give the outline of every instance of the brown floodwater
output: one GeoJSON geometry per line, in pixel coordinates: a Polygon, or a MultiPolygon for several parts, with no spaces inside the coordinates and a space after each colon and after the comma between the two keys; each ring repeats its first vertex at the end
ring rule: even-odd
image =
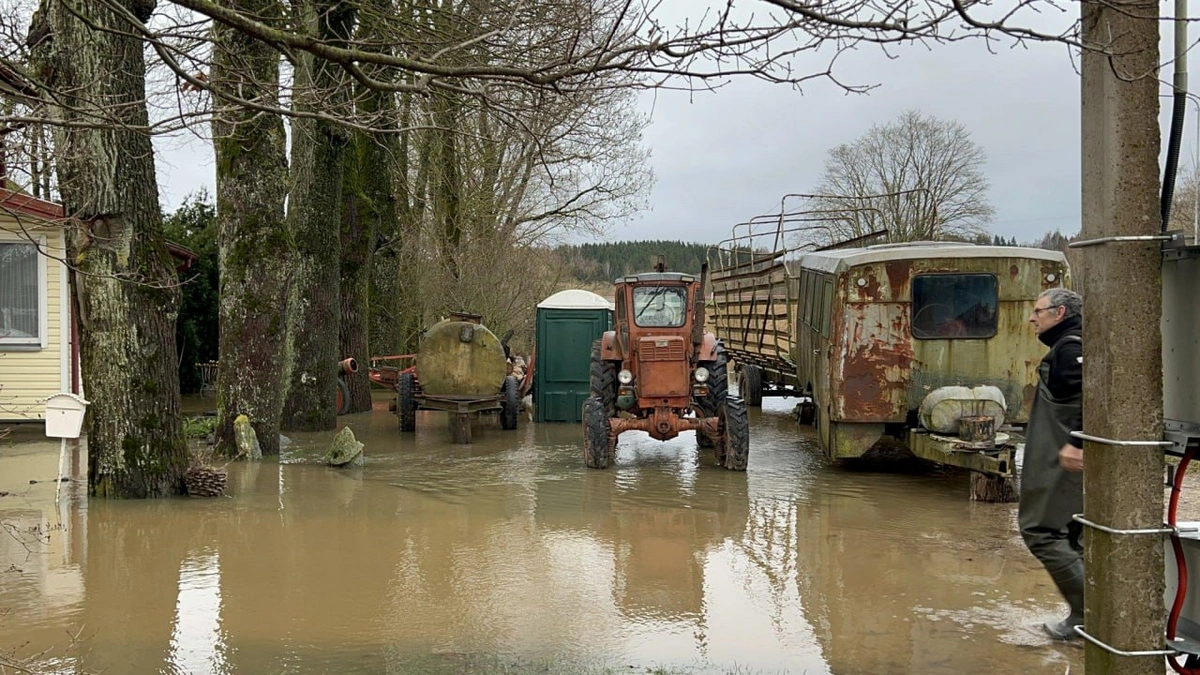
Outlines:
{"type": "Polygon", "coordinates": [[[230,464],[226,498],[143,501],[86,500],[83,449],[66,453],[70,476],[55,505],[59,443],[47,440],[0,447],[0,511],[0,654],[12,653],[41,672],[166,673],[642,673],[850,673],[1082,672],[1083,649],[1052,643],[1037,631],[1038,622],[1061,611],[1054,589],[1015,533],[1015,506],[970,503],[966,476],[953,473],[874,472],[837,468],[821,458],[807,429],[794,424],[787,401],[768,400],[764,412],[752,411],[752,455],[746,473],[726,472],[697,450],[692,433],[663,444],[638,434],[624,434],[613,469],[584,469],[579,426],[522,423],[518,431],[502,431],[493,417],[478,421],[472,446],[453,445],[442,413],[419,413],[417,434],[400,435],[382,400],[374,412],[340,418],[365,445],[365,465],[342,471],[319,463],[333,434],[295,434],[278,461],[230,464]]]}

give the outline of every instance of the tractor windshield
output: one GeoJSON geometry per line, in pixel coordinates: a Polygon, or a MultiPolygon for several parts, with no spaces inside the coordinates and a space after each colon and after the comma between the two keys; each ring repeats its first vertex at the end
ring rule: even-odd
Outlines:
{"type": "Polygon", "coordinates": [[[638,286],[633,289],[632,299],[634,322],[641,327],[682,327],[686,320],[687,288],[682,286],[638,286]]]}

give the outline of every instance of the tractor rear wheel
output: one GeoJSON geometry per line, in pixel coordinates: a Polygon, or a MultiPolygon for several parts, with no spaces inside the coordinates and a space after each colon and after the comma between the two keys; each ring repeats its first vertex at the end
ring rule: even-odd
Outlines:
{"type": "Polygon", "coordinates": [[[738,378],[738,385],[739,395],[749,407],[762,407],[762,370],[756,365],[745,365],[740,370],[738,378]]]}
{"type": "Polygon", "coordinates": [[[411,373],[400,373],[397,384],[397,413],[400,432],[415,432],[415,420],[417,405],[415,398],[415,376],[411,373]]]}
{"type": "Polygon", "coordinates": [[[610,418],[616,415],[617,377],[620,362],[601,359],[602,349],[600,340],[596,340],[592,345],[590,371],[590,395],[601,400],[606,417],[610,418]]]}
{"type": "Polygon", "coordinates": [[[726,469],[734,471],[746,471],[749,449],[749,426],[746,405],[742,399],[735,397],[729,397],[724,406],[724,451],[723,464],[726,469]]]}
{"type": "Polygon", "coordinates": [[[519,383],[515,376],[509,375],[505,379],[502,389],[500,420],[501,428],[505,430],[514,430],[518,428],[518,423],[520,406],[519,383]]]}
{"type": "Polygon", "coordinates": [[[585,463],[588,468],[605,469],[611,461],[616,440],[610,438],[610,418],[605,412],[604,403],[599,397],[591,396],[585,400],[583,407],[584,444],[585,454],[585,463]]]}

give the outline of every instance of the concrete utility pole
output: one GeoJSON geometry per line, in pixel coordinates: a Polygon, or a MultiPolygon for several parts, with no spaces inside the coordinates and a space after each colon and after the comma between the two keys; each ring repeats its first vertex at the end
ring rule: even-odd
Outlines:
{"type": "MultiPolygon", "coordinates": [[[[1158,87],[1159,4],[1144,0],[1082,0],[1082,37],[1087,48],[1082,57],[1082,239],[1156,235],[1160,234],[1158,87]]],[[[1162,438],[1162,365],[1159,326],[1161,310],[1161,257],[1159,241],[1122,241],[1084,246],[1082,253],[1087,272],[1084,281],[1084,431],[1091,436],[1128,441],[1156,441],[1162,438]]],[[[1088,526],[1085,541],[1086,633],[1121,651],[1161,650],[1164,640],[1163,545],[1161,536],[1111,534],[1088,526]]],[[[1161,448],[1124,446],[1089,441],[1085,445],[1085,517],[1093,523],[1119,530],[1161,527],[1163,515],[1163,456],[1161,448]]],[[[1162,656],[1120,656],[1088,642],[1085,660],[1088,675],[1162,675],[1164,667],[1162,656]]]]}

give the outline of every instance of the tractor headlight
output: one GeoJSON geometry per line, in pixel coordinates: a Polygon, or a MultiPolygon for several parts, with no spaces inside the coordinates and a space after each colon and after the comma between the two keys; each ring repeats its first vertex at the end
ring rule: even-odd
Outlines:
{"type": "Polygon", "coordinates": [[[630,384],[633,380],[633,375],[631,371],[627,369],[623,369],[618,373],[617,377],[619,382],[626,385],[630,384]]]}
{"type": "Polygon", "coordinates": [[[706,368],[702,367],[698,367],[694,372],[694,377],[697,382],[702,383],[706,382],[709,378],[710,373],[706,368]]]}

